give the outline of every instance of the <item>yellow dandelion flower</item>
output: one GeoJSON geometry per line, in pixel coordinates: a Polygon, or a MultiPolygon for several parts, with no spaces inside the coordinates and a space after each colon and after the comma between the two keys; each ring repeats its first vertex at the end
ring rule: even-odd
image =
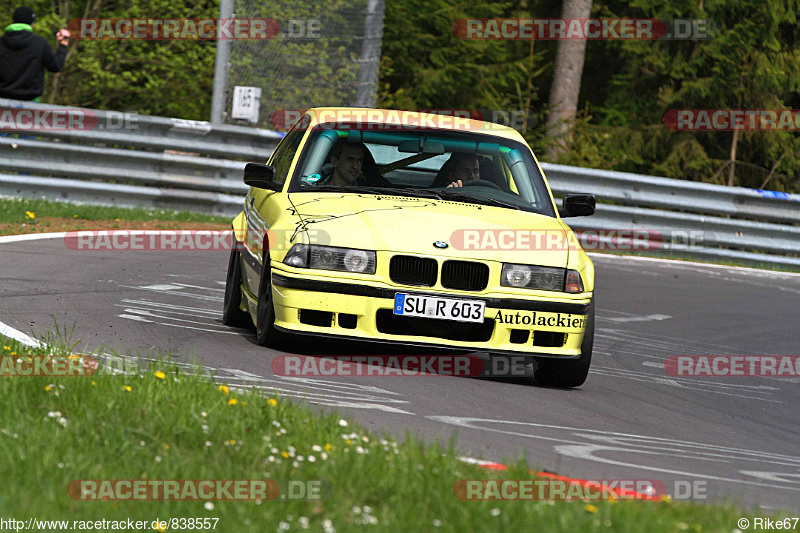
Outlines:
{"type": "Polygon", "coordinates": [[[92,381],[91,384],[92,386],[96,386],[98,384],[94,381],[92,381]]]}
{"type": "Polygon", "coordinates": [[[160,371],[156,371],[158,372],[155,372],[155,377],[159,379],[165,379],[166,376],[164,372],[160,371]]]}
{"type": "Polygon", "coordinates": [[[331,444],[326,444],[325,446],[325,450],[328,451],[330,451],[332,447],[331,444]]]}
{"type": "Polygon", "coordinates": [[[596,506],[589,504],[585,506],[586,511],[590,513],[596,513],[598,512],[598,508],[596,506]]]}
{"type": "Polygon", "coordinates": [[[52,387],[48,385],[49,386],[45,386],[44,390],[49,392],[50,391],[52,390],[52,387]]]}
{"type": "Polygon", "coordinates": [[[163,446],[164,449],[166,450],[170,450],[171,446],[168,443],[164,443],[163,446]]]}
{"type": "Polygon", "coordinates": [[[284,451],[282,453],[281,451],[281,456],[287,459],[289,458],[289,456],[288,452],[284,451]]]}
{"type": "Polygon", "coordinates": [[[351,440],[349,439],[347,439],[346,442],[347,446],[348,445],[352,444],[351,440]]]}
{"type": "Polygon", "coordinates": [[[130,386],[126,385],[123,388],[125,391],[130,392],[132,391],[132,388],[130,386]]]}
{"type": "Polygon", "coordinates": [[[12,356],[16,356],[17,354],[17,352],[11,352],[10,356],[11,355],[12,356]]]}
{"type": "Polygon", "coordinates": [[[236,398],[232,398],[228,401],[228,405],[234,405],[238,404],[238,400],[236,398]]]}
{"type": "Polygon", "coordinates": [[[10,350],[10,347],[8,346],[3,346],[4,350],[10,350]]]}
{"type": "Polygon", "coordinates": [[[26,218],[33,219],[35,218],[35,212],[31,211],[25,211],[26,218]]]}
{"type": "Polygon", "coordinates": [[[75,218],[78,218],[78,215],[77,214],[72,216],[75,218]]]}
{"type": "Polygon", "coordinates": [[[220,385],[218,388],[218,390],[226,395],[230,394],[229,393],[229,389],[228,387],[224,385],[220,385]]]}
{"type": "Polygon", "coordinates": [[[275,398],[271,398],[266,402],[271,406],[277,406],[277,400],[273,399],[275,398]]]}
{"type": "Polygon", "coordinates": [[[672,501],[670,496],[666,494],[665,494],[660,497],[660,500],[666,502],[670,502],[672,501]]]}

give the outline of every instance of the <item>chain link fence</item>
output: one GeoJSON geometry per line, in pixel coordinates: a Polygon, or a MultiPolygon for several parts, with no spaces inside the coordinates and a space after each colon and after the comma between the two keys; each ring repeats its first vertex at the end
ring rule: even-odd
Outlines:
{"type": "Polygon", "coordinates": [[[287,116],[284,110],[303,110],[310,107],[329,106],[374,107],[376,98],[385,0],[332,0],[323,3],[316,0],[234,0],[234,18],[272,18],[278,22],[281,34],[270,40],[235,40],[231,44],[226,97],[226,123],[252,125],[230,117],[236,85],[261,88],[259,112],[256,126],[271,129],[283,129],[270,120],[279,112],[281,117],[287,116]]]}

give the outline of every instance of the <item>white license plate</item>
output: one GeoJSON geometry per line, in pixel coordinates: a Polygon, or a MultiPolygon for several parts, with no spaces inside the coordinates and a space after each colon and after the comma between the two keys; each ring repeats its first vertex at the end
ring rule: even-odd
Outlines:
{"type": "Polygon", "coordinates": [[[396,293],[395,297],[394,314],[398,315],[452,320],[466,322],[483,322],[485,307],[485,302],[478,300],[470,300],[446,298],[436,296],[396,293]]]}

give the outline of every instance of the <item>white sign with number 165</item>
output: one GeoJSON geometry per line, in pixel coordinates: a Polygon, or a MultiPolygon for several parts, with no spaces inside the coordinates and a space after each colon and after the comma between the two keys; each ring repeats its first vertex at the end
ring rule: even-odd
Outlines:
{"type": "Polygon", "coordinates": [[[245,119],[253,123],[258,123],[261,92],[261,88],[255,87],[236,86],[234,89],[232,112],[231,117],[235,119],[245,119]]]}

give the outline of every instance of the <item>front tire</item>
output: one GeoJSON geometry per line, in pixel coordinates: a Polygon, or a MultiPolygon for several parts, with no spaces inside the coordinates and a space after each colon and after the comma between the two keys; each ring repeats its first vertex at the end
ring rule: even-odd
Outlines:
{"type": "Polygon", "coordinates": [[[222,322],[226,325],[234,327],[252,327],[252,321],[248,313],[240,309],[242,296],[241,291],[242,284],[241,259],[235,238],[233,238],[233,245],[229,260],[224,297],[222,322]]]}
{"type": "Polygon", "coordinates": [[[271,269],[269,263],[269,257],[265,256],[263,261],[257,298],[256,340],[259,345],[273,347],[277,345],[281,339],[281,335],[274,325],[275,319],[274,304],[272,300],[271,281],[271,269]]]}
{"type": "Polygon", "coordinates": [[[536,359],[537,367],[534,374],[536,382],[541,385],[566,388],[577,387],[581,385],[586,381],[590,367],[593,347],[595,312],[595,307],[593,298],[587,319],[587,325],[581,347],[581,354],[577,359],[565,360],[542,358],[536,359]]]}

